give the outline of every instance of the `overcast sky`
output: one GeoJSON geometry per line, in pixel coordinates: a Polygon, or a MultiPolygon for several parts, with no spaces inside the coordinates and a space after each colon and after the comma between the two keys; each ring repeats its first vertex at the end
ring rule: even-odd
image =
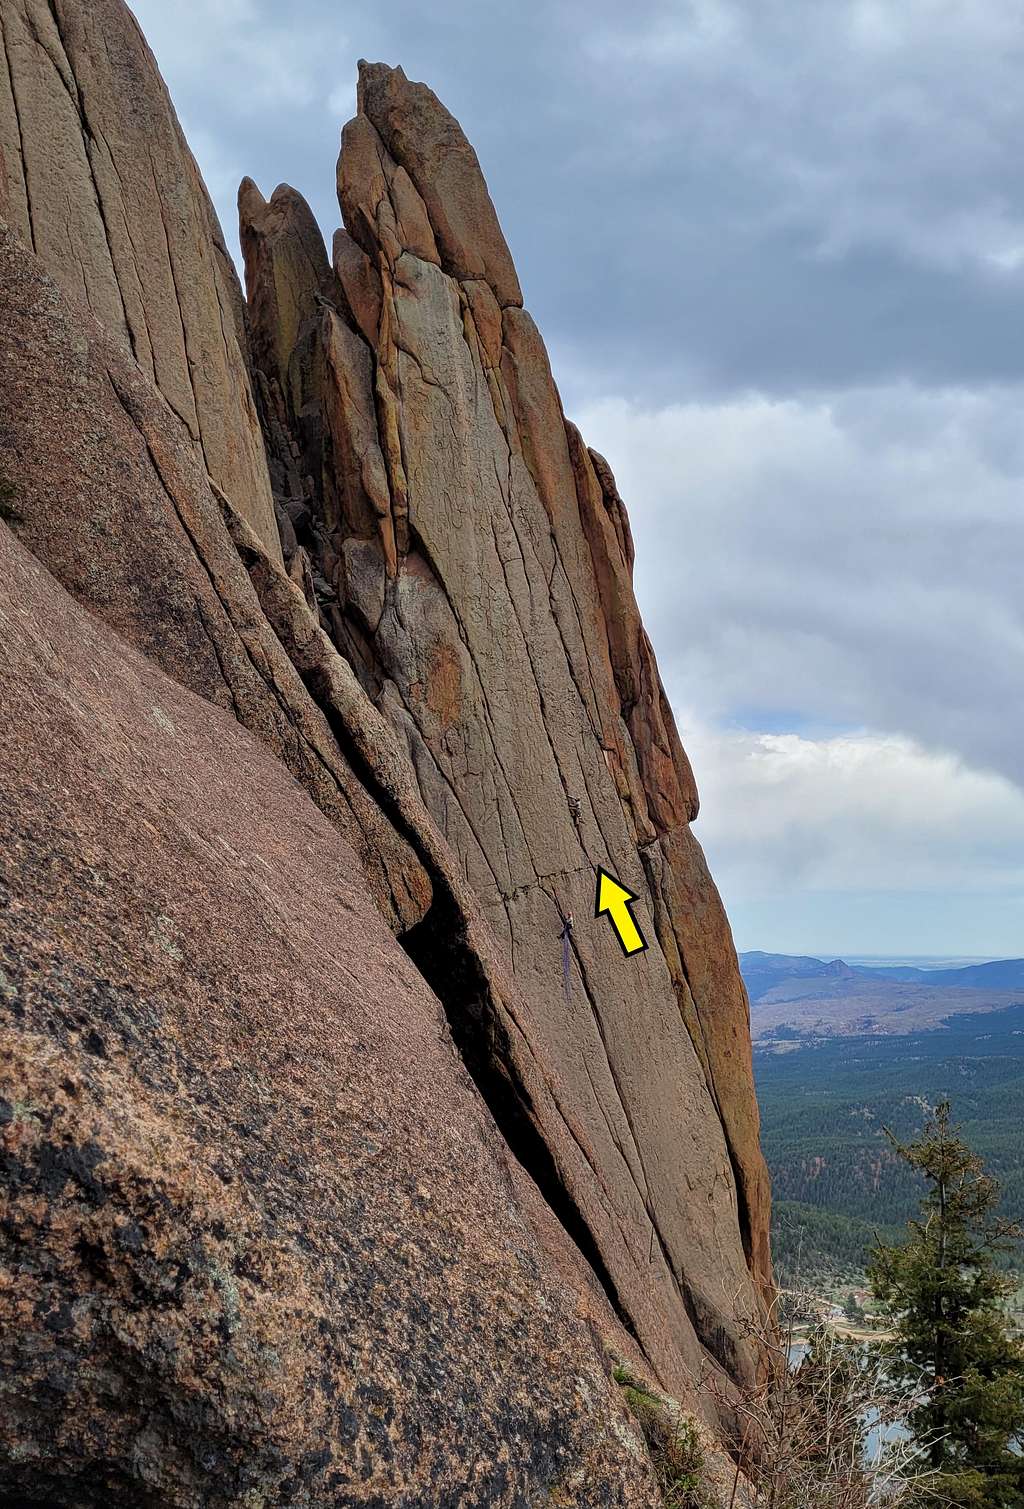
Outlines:
{"type": "Polygon", "coordinates": [[[339,221],[333,187],[339,128],[353,110],[357,58],[396,62],[440,93],[475,144],[570,414],[614,466],[637,536],[637,588],[704,801],[698,825],[742,948],[825,953],[1024,955],[1024,74],[1024,0],[632,0],[357,0],[137,0],[134,7],[160,63],[233,245],[237,180],[249,172],[267,193],[284,179],[307,195],[328,235],[339,221]]]}

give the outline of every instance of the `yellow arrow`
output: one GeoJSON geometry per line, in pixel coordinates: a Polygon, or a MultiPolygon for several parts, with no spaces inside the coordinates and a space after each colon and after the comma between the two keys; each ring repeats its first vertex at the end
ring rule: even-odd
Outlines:
{"type": "Polygon", "coordinates": [[[633,917],[629,906],[640,899],[599,866],[597,876],[595,918],[607,913],[624,954],[628,957],[646,949],[648,945],[633,917]]]}

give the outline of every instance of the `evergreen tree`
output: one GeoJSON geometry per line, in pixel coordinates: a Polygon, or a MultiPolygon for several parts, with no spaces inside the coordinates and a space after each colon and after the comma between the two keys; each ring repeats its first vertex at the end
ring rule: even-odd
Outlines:
{"type": "Polygon", "coordinates": [[[998,1218],[999,1188],[951,1123],[949,1102],[942,1102],[930,1116],[920,1137],[906,1146],[892,1139],[899,1154],[928,1183],[917,1220],[910,1221],[908,1240],[900,1246],[877,1243],[869,1267],[869,1279],[883,1319],[894,1337],[885,1347],[889,1370],[917,1399],[907,1422],[937,1477],[933,1485],[945,1498],[982,1509],[1024,1509],[1024,1344],[1011,1332],[1004,1301],[1012,1286],[997,1270],[995,1258],[1024,1234],[1015,1224],[998,1218]]]}

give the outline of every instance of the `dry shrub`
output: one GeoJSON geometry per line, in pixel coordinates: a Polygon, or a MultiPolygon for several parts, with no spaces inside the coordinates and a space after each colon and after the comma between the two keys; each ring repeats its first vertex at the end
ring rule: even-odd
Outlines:
{"type": "Polygon", "coordinates": [[[752,1509],[906,1509],[926,1503],[937,1509],[945,1502],[937,1476],[927,1470],[928,1443],[914,1442],[902,1428],[918,1395],[887,1377],[884,1358],[877,1349],[847,1340],[825,1325],[815,1325],[807,1338],[807,1352],[797,1366],[792,1365],[797,1317],[803,1307],[789,1296],[785,1315],[779,1315],[779,1304],[760,1322],[747,1322],[747,1330],[766,1360],[759,1384],[743,1392],[726,1386],[709,1370],[702,1382],[723,1410],[731,1410],[738,1423],[737,1458],[747,1466],[736,1470],[731,1509],[744,1505],[752,1509]],[[871,1454],[867,1448],[873,1430],[888,1444],[871,1454]]]}

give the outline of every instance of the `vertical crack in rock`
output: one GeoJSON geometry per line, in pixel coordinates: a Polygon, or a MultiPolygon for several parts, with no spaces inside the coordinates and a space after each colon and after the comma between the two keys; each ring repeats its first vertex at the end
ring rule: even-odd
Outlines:
{"type": "Polygon", "coordinates": [[[392,784],[388,783],[387,735],[364,708],[364,724],[354,715],[352,700],[359,695],[348,681],[349,672],[294,591],[290,592],[252,533],[222,495],[222,507],[240,555],[248,568],[267,615],[325,716],[349,765],[415,852],[431,882],[432,901],[420,920],[397,936],[400,943],[443,1005],[456,1047],[508,1146],[594,1273],[618,1318],[632,1336],[635,1332],[591,1232],[544,1138],[530,1093],[511,1047],[508,1012],[495,997],[495,981],[467,926],[468,899],[444,863],[445,847],[432,834],[430,820],[407,781],[402,781],[400,756],[391,766],[392,784]]]}
{"type": "Polygon", "coordinates": [[[437,895],[421,922],[399,937],[399,942],[444,1006],[455,1045],[510,1151],[536,1185],[544,1200],[594,1273],[620,1322],[636,1340],[635,1330],[588,1225],[563,1178],[538,1125],[528,1093],[519,1076],[511,1044],[489,1002],[490,985],[480,964],[462,938],[463,920],[448,894],[437,895]]]}
{"type": "MultiPolygon", "coordinates": [[[[3,175],[3,180],[0,184],[0,209],[5,213],[15,190],[20,188],[24,197],[26,225],[33,251],[36,247],[25,143],[15,75],[5,22],[0,12],[0,38],[3,42],[5,66],[17,146],[17,156],[14,160],[20,170],[16,181],[12,185],[7,176],[8,169],[3,175]]],[[[0,157],[0,166],[6,166],[0,157]]]]}

